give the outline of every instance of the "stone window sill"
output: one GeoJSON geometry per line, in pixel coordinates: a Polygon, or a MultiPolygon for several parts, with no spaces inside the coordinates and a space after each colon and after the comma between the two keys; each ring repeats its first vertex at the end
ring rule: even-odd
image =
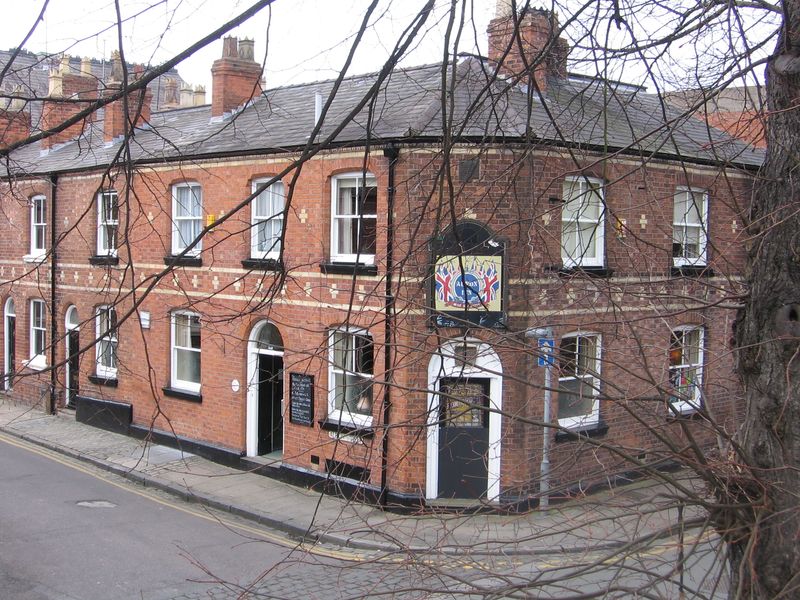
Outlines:
{"type": "Polygon", "coordinates": [[[609,429],[608,425],[604,421],[600,420],[598,422],[568,430],[561,430],[556,433],[555,440],[557,442],[575,441],[580,439],[601,437],[607,433],[609,429]]]}
{"type": "Polygon", "coordinates": [[[118,387],[118,381],[116,377],[108,377],[91,374],[88,376],[88,380],[92,383],[98,385],[110,387],[118,387]]]}
{"type": "Polygon", "coordinates": [[[93,255],[95,256],[90,256],[88,260],[89,264],[97,266],[106,266],[110,265],[114,266],[119,264],[119,260],[118,256],[114,255],[93,255]]]}
{"type": "Polygon", "coordinates": [[[202,403],[202,395],[199,393],[178,389],[168,386],[164,386],[162,389],[163,394],[168,397],[172,397],[197,403],[202,403]]]}

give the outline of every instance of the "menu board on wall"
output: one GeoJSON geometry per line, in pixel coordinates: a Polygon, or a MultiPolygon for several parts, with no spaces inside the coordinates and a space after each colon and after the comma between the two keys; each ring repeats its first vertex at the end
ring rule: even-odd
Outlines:
{"type": "Polygon", "coordinates": [[[290,423],[308,426],[313,426],[314,410],[314,376],[302,373],[290,373],[290,392],[289,396],[290,400],[290,423]]]}

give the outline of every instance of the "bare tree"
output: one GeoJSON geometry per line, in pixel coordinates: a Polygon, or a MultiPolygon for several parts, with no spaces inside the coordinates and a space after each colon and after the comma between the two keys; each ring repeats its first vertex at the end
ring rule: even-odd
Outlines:
{"type": "MultiPolygon", "coordinates": [[[[327,380],[331,398],[322,402],[346,418],[318,425],[331,430],[284,451],[284,462],[327,459],[323,477],[333,490],[344,494],[350,481],[362,479],[355,496],[385,507],[401,497],[425,498],[423,476],[435,436],[450,436],[443,424],[481,426],[511,448],[501,457],[481,450],[478,469],[489,482],[473,495],[478,504],[502,498],[506,509],[520,512],[518,547],[597,532],[605,524],[625,530],[624,540],[540,568],[493,555],[507,550],[488,528],[459,550],[474,571],[470,577],[444,563],[427,563],[406,547],[403,564],[416,574],[351,596],[407,594],[481,597],[718,597],[793,598],[798,593],[797,217],[793,173],[796,139],[797,33],[794,3],[555,3],[542,10],[514,0],[491,23],[489,49],[474,25],[474,6],[454,0],[446,7],[427,1],[404,23],[396,40],[383,40],[388,58],[369,76],[351,76],[351,62],[376,19],[394,7],[374,1],[367,5],[338,77],[309,85],[269,90],[261,97],[260,68],[233,45],[255,74],[245,95],[214,117],[221,127],[174,130],[169,117],[151,116],[147,87],[185,58],[273,3],[262,0],[171,59],[132,75],[121,43],[113,84],[93,96],[98,82],[54,102],[20,86],[5,96],[13,103],[3,114],[3,210],[10,217],[31,210],[31,226],[51,235],[41,254],[11,268],[11,257],[28,241],[10,233],[3,252],[9,272],[0,272],[5,298],[21,290],[39,290],[30,308],[32,358],[17,374],[3,358],[7,385],[49,379],[47,403],[55,411],[72,354],[63,352],[69,333],[57,327],[67,301],[58,297],[61,256],[83,251],[98,209],[91,201],[53,222],[37,222],[36,199],[62,189],[58,174],[46,176],[37,167],[39,145],[78,139],[70,158],[99,181],[98,191],[120,188],[117,219],[106,219],[118,240],[114,256],[136,257],[149,244],[168,257],[163,267],[132,259],[102,279],[100,313],[82,314],[81,324],[95,333],[83,338],[79,352],[100,364],[114,353],[114,369],[149,390],[147,427],[184,436],[194,426],[164,401],[164,358],[137,326],[166,289],[175,310],[152,324],[173,334],[171,353],[196,354],[198,371],[202,314],[204,346],[224,356],[263,342],[248,337],[261,318],[298,335],[286,342],[283,369],[327,380]],[[730,84],[759,81],[758,69],[767,64],[766,157],[706,124],[730,84]],[[504,288],[503,310],[481,297],[477,307],[448,308],[447,287],[436,305],[437,268],[464,300],[477,293],[467,281],[467,262],[481,260],[488,287],[494,275],[504,288]],[[205,221],[189,211],[190,239],[175,245],[163,227],[183,235],[170,203],[195,198],[195,179],[231,201],[205,221]],[[271,168],[252,167],[246,179],[255,183],[243,192],[209,158],[268,156],[271,168]],[[402,61],[425,35],[443,35],[441,62],[425,68],[407,68],[402,61]],[[121,143],[107,141],[114,155],[95,160],[105,146],[92,143],[92,123],[101,108],[107,125],[119,106],[121,143]],[[276,120],[288,114],[303,130],[279,147],[252,142],[252,130],[273,133],[276,120]],[[643,509],[634,487],[601,495],[586,494],[646,476],[652,513],[643,509]],[[142,354],[117,362],[117,331],[142,348],[142,354]],[[538,529],[531,508],[554,501],[546,530],[538,529]],[[550,339],[557,332],[555,365],[530,336],[550,339]],[[260,221],[251,212],[259,202],[280,196],[280,210],[266,211],[260,221]],[[330,188],[353,205],[319,208],[330,188]],[[679,108],[664,101],[665,93],[691,88],[679,108]],[[327,232],[305,225],[324,214],[334,223],[327,232]],[[292,105],[314,97],[313,118],[292,105]],[[201,259],[221,274],[186,270],[201,259]],[[230,255],[239,250],[251,259],[232,269],[230,255]],[[731,377],[734,351],[745,392],[731,377]],[[336,322],[306,311],[338,310],[336,322]],[[315,170],[325,159],[342,178],[315,170]],[[709,573],[702,582],[685,578],[687,571],[709,573]],[[268,238],[256,261],[248,252],[268,238]],[[38,127],[28,131],[32,114],[42,114],[38,127]],[[24,112],[43,100],[44,113],[24,112]],[[744,280],[744,243],[750,251],[744,280]]],[[[20,52],[11,51],[0,73],[0,86],[19,71],[20,52]]],[[[439,559],[453,551],[445,539],[427,549],[439,559]]],[[[407,535],[389,521],[378,531],[388,539],[407,535]]],[[[442,456],[457,450],[436,437],[442,456]]],[[[748,108],[740,119],[764,117],[748,108]]]]}

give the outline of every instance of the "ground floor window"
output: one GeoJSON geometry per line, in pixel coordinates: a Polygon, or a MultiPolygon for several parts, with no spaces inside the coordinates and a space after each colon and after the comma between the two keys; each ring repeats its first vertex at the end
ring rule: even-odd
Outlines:
{"type": "Polygon", "coordinates": [[[671,332],[671,338],[669,354],[670,400],[671,409],[677,413],[684,413],[698,410],[702,405],[703,340],[704,333],[702,328],[690,326],[677,328],[671,332]]]}
{"type": "Polygon", "coordinates": [[[372,337],[366,331],[346,329],[331,330],[329,336],[329,418],[343,422],[355,424],[371,424],[373,399],[372,387],[374,364],[374,353],[372,337]]]}
{"type": "Polygon", "coordinates": [[[559,373],[557,414],[559,426],[573,428],[596,424],[599,419],[599,374],[600,336],[593,334],[575,334],[562,337],[559,352],[559,373]]]}
{"type": "Polygon", "coordinates": [[[171,384],[173,388],[199,393],[201,384],[201,339],[200,316],[196,314],[187,312],[172,313],[171,326],[171,355],[172,359],[171,374],[171,384]]]}
{"type": "Polygon", "coordinates": [[[29,366],[36,368],[44,368],[46,364],[45,347],[46,349],[46,310],[44,301],[40,299],[33,299],[30,304],[30,357],[29,366]]]}
{"type": "Polygon", "coordinates": [[[113,379],[117,378],[117,321],[115,308],[110,306],[102,306],[97,309],[96,322],[96,333],[97,337],[96,354],[96,365],[97,375],[103,377],[113,379]]]}

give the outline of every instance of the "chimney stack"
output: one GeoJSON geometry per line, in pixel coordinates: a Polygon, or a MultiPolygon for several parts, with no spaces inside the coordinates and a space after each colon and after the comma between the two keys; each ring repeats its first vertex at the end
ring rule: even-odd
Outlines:
{"type": "Polygon", "coordinates": [[[171,77],[164,77],[164,87],[165,89],[163,107],[166,109],[177,108],[180,104],[178,93],[178,83],[176,79],[171,77]]]}
{"type": "MultiPolygon", "coordinates": [[[[0,149],[6,148],[12,144],[24,139],[30,135],[31,123],[30,113],[24,110],[25,106],[25,101],[16,97],[9,100],[4,108],[0,108],[0,149]]],[[[12,94],[15,96],[22,93],[21,88],[17,87],[12,94]]]]}
{"type": "MultiPolygon", "coordinates": [[[[86,75],[79,69],[73,69],[68,56],[64,56],[61,60],[59,67],[50,71],[48,84],[49,90],[49,95],[42,105],[41,127],[43,131],[51,130],[88,107],[91,102],[97,99],[97,81],[93,75],[86,75]]],[[[48,149],[56,144],[76,138],[82,133],[87,123],[93,119],[91,114],[81,122],[76,123],[56,134],[42,140],[42,146],[48,149]]]]}
{"type": "Polygon", "coordinates": [[[254,41],[246,39],[239,41],[234,37],[224,37],[223,42],[223,52],[222,57],[214,62],[212,68],[212,117],[218,117],[237,108],[262,92],[261,78],[262,72],[261,66],[254,59],[254,41]]]}
{"type": "MultiPolygon", "coordinates": [[[[121,97],[105,106],[103,130],[104,141],[110,142],[150,119],[151,110],[152,94],[149,89],[143,87],[127,94],[128,110],[128,122],[125,118],[125,98],[121,97]]],[[[112,62],[111,75],[104,91],[106,97],[119,93],[124,88],[124,75],[120,53],[115,50],[112,54],[112,62]]],[[[131,82],[135,82],[142,76],[143,70],[142,66],[136,66],[131,82]]]]}
{"type": "Polygon", "coordinates": [[[519,14],[515,14],[510,0],[497,0],[495,17],[488,26],[489,60],[499,65],[500,72],[508,77],[521,79],[530,77],[541,92],[546,92],[549,77],[567,77],[566,63],[569,52],[569,43],[564,39],[557,36],[560,29],[557,16],[550,10],[539,8],[528,8],[519,14]],[[519,35],[515,35],[515,28],[519,35]]]}

